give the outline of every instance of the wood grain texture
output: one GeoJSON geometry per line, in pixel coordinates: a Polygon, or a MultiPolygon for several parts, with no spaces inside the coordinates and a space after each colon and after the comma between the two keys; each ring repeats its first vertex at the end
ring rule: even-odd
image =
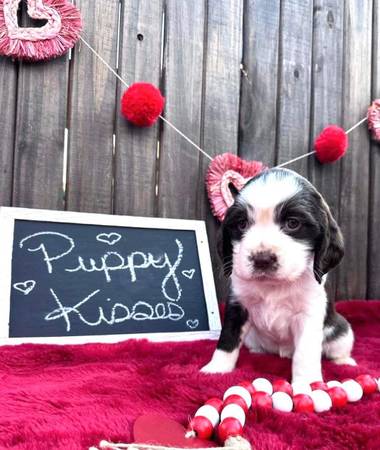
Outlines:
{"type": "Polygon", "coordinates": [[[64,209],[63,172],[64,132],[66,123],[67,99],[68,60],[66,55],[55,60],[39,63],[20,63],[17,100],[17,126],[15,142],[13,199],[13,205],[38,208],[59,209],[64,209]]]}
{"type": "Polygon", "coordinates": [[[17,80],[18,64],[7,58],[2,57],[0,60],[0,100],[1,110],[7,114],[2,114],[0,125],[0,206],[10,206],[12,197],[13,169],[13,159],[15,131],[17,88],[17,80]]]}
{"type": "MultiPolygon", "coordinates": [[[[75,48],[72,66],[69,132],[67,209],[72,210],[108,213],[112,212],[113,178],[113,138],[115,117],[116,83],[116,77],[93,54],[83,43],[75,48]]],[[[112,67],[116,66],[119,0],[78,0],[77,5],[84,16],[84,29],[83,36],[112,67]]]]}
{"type": "MultiPolygon", "coordinates": [[[[380,299],[380,279],[379,275],[380,269],[380,243],[378,237],[380,227],[380,143],[372,142],[370,150],[370,178],[371,182],[370,187],[369,212],[368,273],[368,285],[366,298],[375,299],[380,299]]],[[[372,99],[380,98],[380,0],[374,0],[373,7],[373,34],[372,75],[372,99]]]]}
{"type": "MultiPolygon", "coordinates": [[[[312,36],[313,14],[313,1],[283,0],[281,4],[281,17],[280,58],[279,105],[277,129],[278,164],[282,163],[309,151],[309,132],[311,79],[312,36]]],[[[307,175],[307,158],[291,164],[291,168],[303,175],[307,175]]]]}
{"type": "MultiPolygon", "coordinates": [[[[343,72],[344,3],[339,0],[314,0],[314,7],[313,45],[312,88],[311,129],[311,144],[327,124],[335,124],[342,125],[343,72]]],[[[339,221],[340,163],[321,165],[315,157],[309,157],[309,179],[323,195],[330,207],[335,218],[339,221]]],[[[336,295],[336,270],[329,275],[327,284],[328,294],[334,299],[336,295]]]]}
{"type": "Polygon", "coordinates": [[[273,0],[265,2],[261,0],[247,0],[244,7],[243,36],[243,65],[247,75],[242,77],[241,101],[240,110],[239,149],[239,156],[245,159],[262,161],[269,166],[273,166],[276,160],[276,132],[278,69],[280,2],[273,0]]]}
{"type": "MultiPolygon", "coordinates": [[[[243,0],[231,1],[209,0],[207,15],[207,42],[204,79],[204,92],[203,96],[204,106],[203,114],[204,124],[202,144],[204,149],[213,156],[224,152],[237,153],[238,149],[239,115],[240,81],[240,66],[242,58],[242,32],[243,0]]],[[[198,217],[206,218],[206,222],[218,296],[221,299],[226,298],[226,282],[220,269],[220,262],[216,250],[216,236],[219,225],[211,214],[205,188],[205,174],[210,161],[202,155],[200,169],[200,176],[198,184],[198,217]]]]}
{"type": "MultiPolygon", "coordinates": [[[[345,257],[338,270],[338,287],[337,294],[338,298],[365,298],[367,289],[368,212],[369,180],[369,154],[370,148],[367,127],[365,123],[349,135],[350,143],[350,152],[342,161],[340,204],[340,221],[347,244],[345,257]]],[[[348,129],[364,116],[371,99],[371,54],[372,32],[372,0],[347,0],[345,9],[344,82],[344,128],[348,129]]]]}
{"type": "MultiPolygon", "coordinates": [[[[146,216],[151,216],[155,214],[156,198],[155,187],[156,183],[157,143],[160,121],[151,128],[139,128],[129,124],[121,115],[117,113],[116,130],[115,189],[115,202],[114,211],[118,214],[130,214],[146,216]]],[[[124,3],[122,11],[120,56],[119,71],[120,75],[130,84],[136,81],[144,81],[159,86],[161,74],[161,59],[163,0],[132,0],[124,3]]],[[[121,97],[126,88],[119,83],[118,90],[118,106],[121,97]]]]}
{"type": "MultiPolygon", "coordinates": [[[[185,2],[179,2],[175,0],[168,0],[166,4],[166,24],[164,62],[164,89],[166,100],[165,117],[196,143],[200,144],[201,128],[202,100],[202,85],[204,42],[204,22],[205,14],[204,3],[197,0],[189,0],[185,2]]],[[[163,124],[160,142],[159,187],[158,196],[158,212],[160,216],[167,217],[193,219],[197,217],[197,200],[196,195],[199,172],[199,154],[196,149],[165,124],[163,124]]]]}

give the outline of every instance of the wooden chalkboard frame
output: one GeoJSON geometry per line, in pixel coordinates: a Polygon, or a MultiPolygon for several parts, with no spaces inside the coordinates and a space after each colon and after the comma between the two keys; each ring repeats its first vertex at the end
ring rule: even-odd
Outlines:
{"type": "Polygon", "coordinates": [[[217,339],[220,333],[221,325],[218,304],[216,295],[205,221],[159,218],[154,218],[75,212],[32,209],[9,207],[0,207],[0,299],[0,344],[40,343],[73,344],[96,342],[116,342],[128,339],[135,339],[146,338],[153,341],[179,341],[203,339],[217,339]],[[195,233],[200,265],[202,274],[203,286],[209,325],[209,331],[193,331],[183,332],[126,334],[82,336],[45,337],[9,337],[9,323],[12,275],[12,259],[15,220],[40,221],[80,224],[142,228],[184,230],[194,231],[195,233]]]}

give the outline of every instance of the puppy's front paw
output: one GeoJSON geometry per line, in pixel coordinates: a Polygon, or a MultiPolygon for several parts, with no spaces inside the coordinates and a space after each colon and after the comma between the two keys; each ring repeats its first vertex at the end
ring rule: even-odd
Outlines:
{"type": "Polygon", "coordinates": [[[230,372],[235,368],[224,365],[223,367],[220,363],[216,363],[215,361],[211,361],[199,370],[201,371],[199,372],[212,374],[217,373],[226,373],[230,372]]]}
{"type": "Polygon", "coordinates": [[[347,365],[356,366],[357,364],[355,360],[351,357],[346,357],[342,358],[337,358],[332,360],[335,364],[340,365],[347,365]]]}

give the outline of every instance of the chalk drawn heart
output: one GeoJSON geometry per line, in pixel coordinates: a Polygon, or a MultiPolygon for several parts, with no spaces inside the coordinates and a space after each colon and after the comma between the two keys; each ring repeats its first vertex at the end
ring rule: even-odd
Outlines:
{"type": "Polygon", "coordinates": [[[199,325],[199,321],[198,319],[190,320],[190,319],[186,321],[186,325],[191,329],[196,329],[199,325]]]}
{"type": "Polygon", "coordinates": [[[106,243],[111,246],[120,241],[121,237],[122,237],[120,234],[116,233],[101,233],[96,236],[96,239],[101,242],[106,243]]]}
{"type": "Polygon", "coordinates": [[[18,23],[18,11],[21,0],[4,0],[0,2],[0,54],[23,59],[36,60],[42,60],[62,55],[70,48],[74,47],[75,42],[79,39],[82,26],[81,16],[79,10],[68,0],[27,0],[27,13],[31,18],[39,20],[45,20],[46,24],[40,27],[20,27],[18,23]]]}
{"type": "Polygon", "coordinates": [[[182,271],[182,275],[188,278],[188,279],[192,279],[194,275],[195,271],[195,269],[192,269],[188,270],[184,270],[182,271]]]}
{"type": "Polygon", "coordinates": [[[28,280],[24,282],[20,282],[16,283],[13,285],[14,289],[15,289],[21,292],[25,295],[28,295],[34,288],[36,284],[37,283],[33,280],[28,280]]]}
{"type": "Polygon", "coordinates": [[[211,210],[215,217],[222,221],[228,208],[234,203],[234,198],[229,188],[230,183],[239,191],[241,190],[248,180],[266,169],[265,165],[258,161],[246,161],[233,154],[225,153],[215,157],[209,166],[206,177],[206,184],[211,210]]]}

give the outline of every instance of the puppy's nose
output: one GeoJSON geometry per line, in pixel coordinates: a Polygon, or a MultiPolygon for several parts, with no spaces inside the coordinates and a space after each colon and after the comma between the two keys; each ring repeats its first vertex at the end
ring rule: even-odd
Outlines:
{"type": "Polygon", "coordinates": [[[278,260],[277,261],[277,256],[273,253],[269,251],[261,251],[251,255],[250,258],[254,265],[254,268],[258,270],[272,270],[276,268],[278,260]]]}

